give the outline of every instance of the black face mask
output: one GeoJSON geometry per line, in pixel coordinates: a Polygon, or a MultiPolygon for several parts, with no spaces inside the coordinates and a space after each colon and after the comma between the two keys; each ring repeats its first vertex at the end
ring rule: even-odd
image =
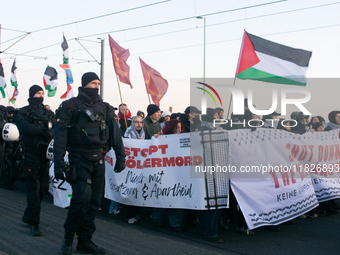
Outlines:
{"type": "Polygon", "coordinates": [[[81,91],[91,98],[93,99],[94,98],[98,96],[99,89],[95,88],[81,88],[81,91]]]}
{"type": "Polygon", "coordinates": [[[28,101],[30,105],[33,105],[38,106],[42,105],[44,98],[42,97],[32,97],[34,98],[29,98],[28,101]]]}

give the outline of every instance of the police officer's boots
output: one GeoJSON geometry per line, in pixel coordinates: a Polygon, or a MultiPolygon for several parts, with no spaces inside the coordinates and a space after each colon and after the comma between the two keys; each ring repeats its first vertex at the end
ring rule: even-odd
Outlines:
{"type": "Polygon", "coordinates": [[[65,229],[65,232],[63,242],[61,247],[61,251],[63,255],[68,255],[72,254],[72,249],[73,241],[75,233],[75,232],[70,231],[65,229]]]}
{"type": "Polygon", "coordinates": [[[78,239],[78,243],[76,248],[76,252],[78,253],[95,254],[105,254],[106,252],[107,251],[103,248],[98,247],[98,246],[91,241],[91,239],[87,239],[81,240],[83,239],[78,239]]]}

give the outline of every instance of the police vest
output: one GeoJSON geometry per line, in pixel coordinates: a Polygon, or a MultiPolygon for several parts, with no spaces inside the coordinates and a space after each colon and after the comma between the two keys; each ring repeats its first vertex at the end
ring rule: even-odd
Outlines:
{"type": "Polygon", "coordinates": [[[91,149],[92,150],[99,149],[103,149],[106,145],[109,138],[109,129],[106,123],[106,108],[104,103],[99,103],[94,106],[88,107],[82,103],[78,98],[74,99],[75,105],[76,109],[73,109],[73,113],[70,125],[70,129],[68,133],[68,146],[71,151],[79,151],[91,149]]]}
{"type": "MultiPolygon", "coordinates": [[[[22,108],[26,110],[26,112],[23,116],[28,122],[29,123],[33,125],[41,128],[47,132],[47,131],[52,129],[53,127],[53,116],[54,118],[53,112],[44,109],[45,113],[44,114],[40,116],[34,113],[34,112],[30,106],[26,106],[22,108]]],[[[46,155],[46,151],[49,141],[42,141],[42,140],[41,136],[33,136],[25,135],[20,138],[22,142],[23,147],[28,147],[32,149],[38,154],[44,156],[46,155]]]]}

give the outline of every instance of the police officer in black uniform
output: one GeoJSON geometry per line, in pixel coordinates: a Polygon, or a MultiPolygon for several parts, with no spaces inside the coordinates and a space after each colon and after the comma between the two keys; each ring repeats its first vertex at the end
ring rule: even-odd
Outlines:
{"type": "Polygon", "coordinates": [[[15,116],[14,119],[19,130],[22,144],[24,160],[24,167],[23,171],[27,189],[27,207],[22,218],[23,222],[28,224],[31,229],[31,233],[34,237],[43,235],[39,228],[41,203],[45,194],[48,190],[49,180],[49,161],[46,157],[46,151],[49,143],[53,137],[53,130],[54,116],[53,112],[46,110],[43,104],[44,96],[44,91],[39,85],[32,85],[29,90],[29,105],[21,108],[15,116]]]}
{"type": "Polygon", "coordinates": [[[99,208],[104,189],[105,181],[105,170],[104,157],[106,152],[112,148],[115,150],[117,160],[114,171],[119,172],[125,168],[125,152],[119,130],[114,118],[114,114],[111,106],[107,103],[103,102],[98,93],[100,85],[100,79],[94,72],[87,72],[82,77],[82,87],[79,87],[79,93],[77,97],[65,101],[61,104],[56,112],[56,119],[54,145],[54,172],[57,180],[64,179],[64,171],[66,174],[66,179],[72,186],[72,197],[67,218],[64,224],[65,233],[61,249],[63,254],[71,254],[74,235],[77,233],[78,238],[77,253],[101,254],[105,254],[105,249],[99,247],[92,242],[92,236],[95,231],[95,225],[94,220],[99,208]],[[64,157],[67,149],[69,153],[69,167],[65,168],[64,157]]]}

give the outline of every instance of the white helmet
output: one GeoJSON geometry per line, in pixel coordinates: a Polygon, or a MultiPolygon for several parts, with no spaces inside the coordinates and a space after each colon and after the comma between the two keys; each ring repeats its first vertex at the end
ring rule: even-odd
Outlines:
{"type": "Polygon", "coordinates": [[[46,158],[52,161],[53,161],[54,157],[53,153],[54,139],[52,139],[49,144],[47,148],[46,154],[46,158]]]}
{"type": "Polygon", "coordinates": [[[6,123],[3,128],[2,132],[2,136],[3,140],[7,142],[11,142],[17,140],[19,137],[19,131],[16,125],[12,123],[6,123]]]}

